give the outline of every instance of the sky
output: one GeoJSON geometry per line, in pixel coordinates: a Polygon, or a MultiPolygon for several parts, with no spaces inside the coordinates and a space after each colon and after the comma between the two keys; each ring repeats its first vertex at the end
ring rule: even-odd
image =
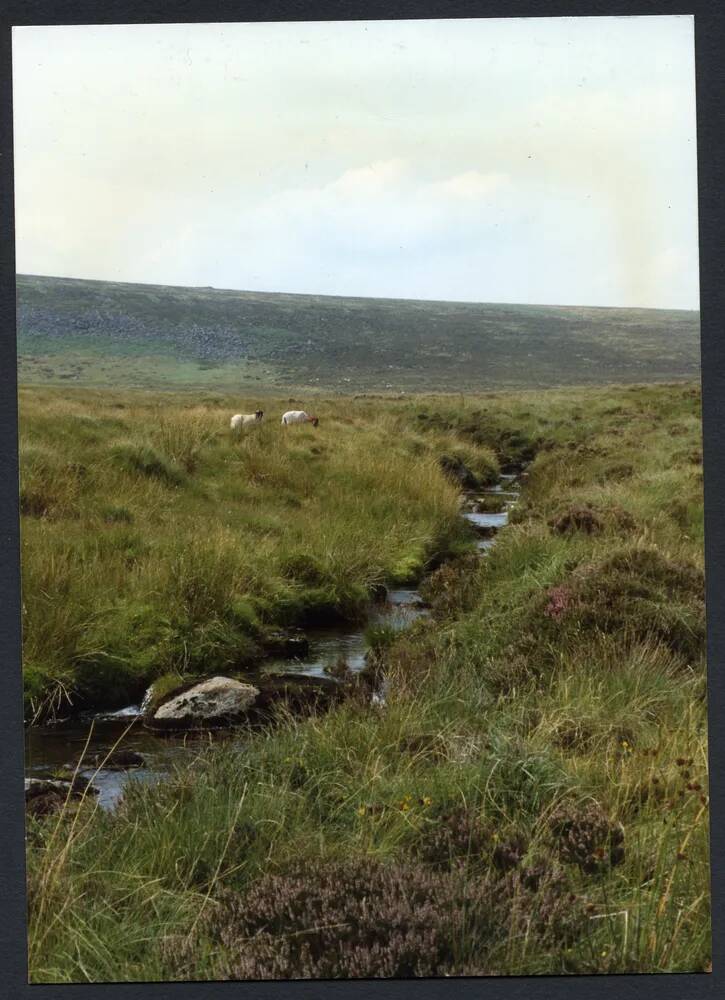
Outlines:
{"type": "Polygon", "coordinates": [[[699,304],[694,49],[691,16],[29,27],[12,29],[17,272],[120,281],[286,292],[468,301],[698,309],[699,304]]]}

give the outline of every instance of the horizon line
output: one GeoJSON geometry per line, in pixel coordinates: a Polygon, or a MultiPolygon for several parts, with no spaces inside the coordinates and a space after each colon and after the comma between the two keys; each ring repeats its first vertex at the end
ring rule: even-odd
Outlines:
{"type": "Polygon", "coordinates": [[[196,285],[170,284],[112,279],[56,275],[16,271],[16,279],[21,278],[44,278],[61,281],[102,283],[107,284],[130,285],[153,288],[181,289],[189,291],[207,291],[236,294],[343,299],[358,299],[364,301],[417,302],[480,306],[512,306],[538,308],[621,310],[634,311],[686,312],[700,313],[700,307],[635,306],[621,305],[597,305],[582,303],[497,301],[432,298],[415,298],[408,296],[382,296],[311,292],[292,292],[220,287],[211,285],[196,285]]]}

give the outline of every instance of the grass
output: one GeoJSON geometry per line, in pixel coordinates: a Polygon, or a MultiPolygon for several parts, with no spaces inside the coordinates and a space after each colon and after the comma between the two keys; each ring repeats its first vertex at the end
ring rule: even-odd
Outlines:
{"type": "MultiPolygon", "coordinates": [[[[68,698],[76,706],[116,707],[135,700],[159,674],[229,669],[258,658],[265,633],[276,626],[359,616],[372,588],[383,580],[406,582],[419,577],[427,560],[468,544],[458,517],[456,488],[441,476],[437,463],[440,452],[456,438],[450,434],[419,435],[405,429],[404,409],[385,411],[369,400],[343,407],[332,401],[319,403],[320,428],[283,428],[275,418],[241,436],[228,431],[229,414],[253,403],[221,397],[205,401],[183,396],[22,389],[20,438],[26,714],[39,719],[68,698]]],[[[471,444],[464,449],[469,461],[490,474],[498,465],[490,448],[471,444]]],[[[290,404],[270,398],[263,408],[279,414],[290,404]]]]}
{"type": "MultiPolygon", "coordinates": [[[[74,555],[97,532],[119,532],[131,554],[108,567],[108,594],[145,578],[143,544],[157,546],[174,510],[173,534],[182,542],[156,608],[182,604],[202,629],[211,656],[221,640],[209,625],[226,599],[236,543],[214,527],[213,542],[198,539],[199,511],[225,489],[250,489],[248,478],[224,476],[222,456],[235,454],[248,475],[269,475],[262,510],[240,499],[237,529],[266,539],[251,587],[235,589],[240,622],[256,622],[259,587],[271,607],[288,608],[288,585],[303,603],[329,585],[347,608],[350,584],[382,579],[414,551],[458,545],[455,491],[439,473],[436,458],[456,447],[503,462],[532,458],[521,503],[488,557],[476,564],[465,551],[428,576],[425,592],[433,613],[398,636],[371,629],[369,640],[388,677],[385,708],[353,699],[311,720],[288,719],[243,743],[205,748],[157,788],[134,784],[115,813],[104,814],[91,802],[28,826],[30,978],[35,982],[316,977],[705,971],[710,961],[707,761],[699,392],[688,384],[397,400],[320,401],[319,433],[281,438],[273,425],[251,440],[236,443],[208,428],[213,413],[170,396],[157,411],[190,422],[190,435],[146,431],[141,437],[181,483],[114,464],[112,440],[137,440],[134,427],[148,427],[153,404],[140,397],[25,391],[23,432],[37,462],[82,461],[69,451],[83,415],[94,417],[101,476],[85,448],[86,477],[53,472],[54,513],[24,515],[25,561],[57,531],[68,555],[38,560],[68,573],[52,619],[60,656],[86,639],[93,617],[68,614],[79,564],[74,555]],[[329,517],[307,517],[305,500],[271,543],[269,525],[294,473],[299,493],[329,517]],[[334,529],[343,512],[356,544],[334,529]],[[131,513],[108,523],[95,507],[131,513]],[[126,426],[103,425],[121,413],[126,426]],[[347,558],[354,569],[336,575],[347,558]]],[[[26,569],[26,634],[32,635],[32,600],[48,600],[26,569]]],[[[128,641],[129,619],[120,619],[113,641],[128,641]]]]}

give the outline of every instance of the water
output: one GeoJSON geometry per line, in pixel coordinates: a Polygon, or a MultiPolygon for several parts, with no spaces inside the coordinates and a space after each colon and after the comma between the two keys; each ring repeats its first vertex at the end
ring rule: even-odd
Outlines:
{"type": "Polygon", "coordinates": [[[83,716],[54,725],[28,727],[25,732],[26,777],[47,777],[57,770],[73,770],[81,760],[79,773],[99,790],[98,802],[102,808],[112,808],[119,800],[127,783],[131,781],[155,782],[168,773],[175,760],[188,753],[188,740],[166,738],[160,739],[143,727],[139,715],[114,718],[110,713],[93,719],[83,716]],[[120,738],[123,748],[137,751],[145,757],[147,767],[125,771],[106,768],[98,769],[94,760],[97,754],[105,755],[120,738]]]}
{"type": "MultiPolygon", "coordinates": [[[[49,777],[57,770],[74,770],[82,757],[81,775],[91,781],[99,792],[98,801],[100,808],[111,809],[117,804],[128,782],[153,783],[163,779],[177,762],[183,761],[193,750],[209,740],[229,739],[229,733],[158,735],[146,730],[141,720],[142,705],[131,705],[114,712],[86,713],[53,725],[27,727],[25,734],[26,777],[49,777]],[[95,763],[96,755],[106,755],[120,739],[119,746],[142,753],[146,767],[128,770],[98,769],[95,763]]],[[[356,672],[364,669],[366,649],[365,629],[368,625],[386,623],[397,629],[404,628],[427,611],[417,590],[401,589],[389,592],[386,602],[374,606],[364,626],[338,625],[309,630],[309,654],[303,659],[282,659],[265,661],[265,670],[292,672],[313,676],[327,676],[343,659],[350,670],[356,672]]]]}
{"type": "MultiPolygon", "coordinates": [[[[74,769],[83,757],[80,775],[92,781],[99,793],[97,801],[102,808],[111,809],[117,804],[128,782],[154,783],[164,779],[176,763],[187,760],[190,753],[212,740],[236,740],[232,731],[213,734],[185,734],[159,736],[144,728],[141,719],[144,703],[128,706],[116,711],[96,714],[86,713],[53,725],[27,727],[25,735],[26,776],[47,778],[60,769],[74,769]],[[142,768],[119,770],[96,766],[95,756],[107,754],[120,739],[119,746],[142,754],[147,764],[142,768]]],[[[308,631],[309,653],[305,658],[265,661],[264,668],[315,676],[326,676],[344,661],[350,671],[359,671],[364,668],[366,651],[365,630],[369,625],[384,624],[402,630],[429,612],[417,589],[402,588],[389,591],[385,601],[373,606],[364,625],[335,625],[308,631]]],[[[466,501],[470,504],[492,494],[504,501],[504,510],[495,513],[464,510],[462,515],[487,536],[478,539],[477,548],[483,557],[494,545],[496,532],[507,523],[510,511],[518,497],[516,476],[501,476],[509,488],[504,491],[500,483],[483,491],[467,494],[466,501]]],[[[384,689],[373,698],[379,704],[384,703],[385,693],[384,689]]]]}
{"type": "Polygon", "coordinates": [[[491,528],[497,530],[506,525],[508,518],[508,509],[499,513],[481,512],[468,511],[464,513],[464,517],[478,528],[491,528]]]}
{"type": "Polygon", "coordinates": [[[401,630],[426,613],[426,609],[418,590],[398,589],[389,592],[385,601],[370,610],[364,626],[328,626],[309,630],[307,634],[309,641],[309,653],[305,658],[272,660],[265,663],[265,669],[275,669],[315,676],[328,675],[343,659],[351,671],[357,672],[364,668],[366,650],[365,631],[368,626],[385,624],[401,630]]]}

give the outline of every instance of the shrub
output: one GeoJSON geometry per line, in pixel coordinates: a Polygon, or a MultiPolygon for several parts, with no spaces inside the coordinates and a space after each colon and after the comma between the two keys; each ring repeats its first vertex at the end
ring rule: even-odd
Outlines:
{"type": "Polygon", "coordinates": [[[445,564],[432,573],[421,583],[420,590],[421,595],[432,607],[435,613],[442,615],[448,615],[467,610],[473,607],[480,595],[479,590],[478,571],[480,567],[479,557],[474,553],[445,564]]]}
{"type": "Polygon", "coordinates": [[[570,534],[576,531],[581,531],[587,534],[594,534],[602,531],[602,522],[592,508],[587,506],[573,506],[563,513],[549,520],[549,524],[554,532],[558,534],[570,534]]]}
{"type": "Polygon", "coordinates": [[[510,652],[529,654],[539,662],[547,659],[547,649],[567,638],[580,642],[582,633],[595,632],[621,635],[629,640],[642,641],[654,638],[691,662],[697,662],[702,654],[705,632],[704,579],[702,571],[692,563],[665,556],[655,547],[633,545],[577,568],[559,584],[535,597],[523,637],[510,652]]]}
{"type": "Polygon", "coordinates": [[[449,870],[461,861],[471,862],[489,860],[494,843],[494,827],[476,811],[462,807],[456,807],[432,820],[422,830],[414,847],[414,853],[424,863],[437,870],[449,870]]]}
{"type": "Polygon", "coordinates": [[[562,804],[550,816],[549,824],[559,856],[564,863],[576,863],[587,874],[599,873],[622,863],[625,855],[624,842],[624,828],[619,824],[613,824],[596,803],[589,803],[584,806],[562,804]]]}
{"type": "Polygon", "coordinates": [[[617,532],[624,532],[631,531],[635,526],[635,521],[629,512],[617,505],[599,506],[585,504],[583,505],[574,505],[559,511],[548,521],[553,533],[564,535],[571,535],[577,532],[593,535],[602,533],[608,528],[617,532]]]}
{"type": "Polygon", "coordinates": [[[586,928],[587,918],[584,901],[573,894],[565,872],[542,865],[473,877],[461,867],[446,872],[397,863],[385,864],[368,858],[318,864],[313,871],[298,862],[283,873],[263,876],[245,894],[222,888],[192,936],[166,939],[161,952],[177,978],[194,978],[200,950],[211,956],[214,978],[241,980],[397,978],[499,974],[509,966],[505,953],[511,942],[527,938],[533,945],[554,949],[574,943],[586,928]]]}
{"type": "Polygon", "coordinates": [[[536,882],[536,906],[532,909],[532,893],[519,877],[467,879],[461,871],[443,873],[403,864],[385,864],[369,859],[315,865],[314,871],[299,863],[285,873],[263,876],[245,894],[221,889],[194,939],[170,939],[163,950],[177,977],[192,978],[200,945],[214,954],[215,978],[240,980],[399,978],[480,975],[495,969],[491,955],[512,934],[529,933],[541,940],[572,940],[583,924],[581,907],[574,906],[565,878],[542,872],[536,882]]]}

